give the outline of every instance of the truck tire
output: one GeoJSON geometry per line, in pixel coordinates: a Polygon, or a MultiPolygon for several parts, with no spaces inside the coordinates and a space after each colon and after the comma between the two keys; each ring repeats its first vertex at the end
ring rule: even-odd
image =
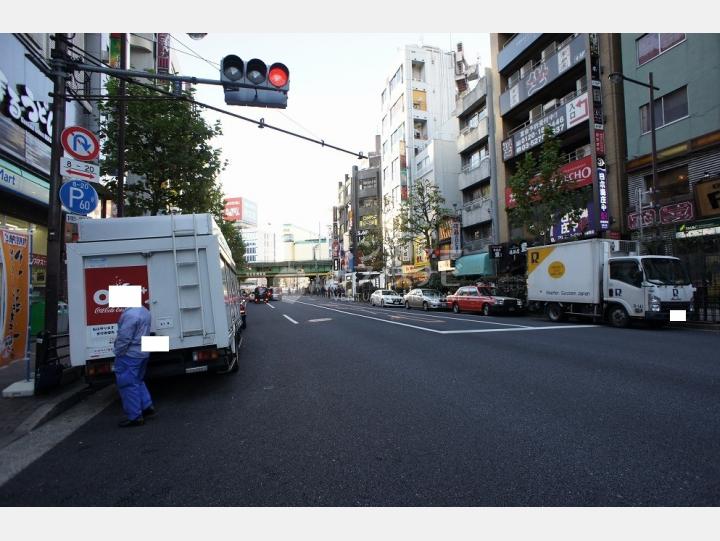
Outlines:
{"type": "Polygon", "coordinates": [[[628,326],[630,319],[625,308],[620,305],[615,305],[610,307],[608,311],[608,320],[613,327],[620,328],[624,328],[628,326]]]}
{"type": "Polygon", "coordinates": [[[567,318],[562,308],[559,304],[555,303],[550,303],[546,308],[546,313],[547,317],[551,322],[556,323],[562,322],[567,318]]]}
{"type": "Polygon", "coordinates": [[[453,303],[452,309],[453,313],[457,313],[456,314],[460,313],[460,309],[458,304],[457,303],[453,303]]]}

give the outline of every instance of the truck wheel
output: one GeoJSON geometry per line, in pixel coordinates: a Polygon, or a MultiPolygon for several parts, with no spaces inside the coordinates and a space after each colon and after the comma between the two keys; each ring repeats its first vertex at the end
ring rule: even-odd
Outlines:
{"type": "Polygon", "coordinates": [[[489,316],[490,314],[490,308],[489,304],[484,304],[482,308],[482,312],[484,316],[489,316]]]}
{"type": "Polygon", "coordinates": [[[628,326],[629,322],[629,317],[625,309],[619,305],[611,307],[608,313],[608,319],[610,323],[613,327],[620,328],[624,328],[628,326]]]}
{"type": "Polygon", "coordinates": [[[565,320],[565,316],[564,312],[559,304],[554,303],[547,306],[546,311],[547,316],[550,321],[556,323],[561,322],[565,320]]]}
{"type": "Polygon", "coordinates": [[[457,314],[460,313],[460,309],[458,304],[456,303],[454,303],[452,307],[453,312],[457,314]]]}

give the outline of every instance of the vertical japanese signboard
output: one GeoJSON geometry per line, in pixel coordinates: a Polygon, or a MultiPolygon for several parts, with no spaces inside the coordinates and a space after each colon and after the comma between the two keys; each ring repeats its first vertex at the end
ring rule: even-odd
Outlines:
{"type": "Polygon", "coordinates": [[[7,230],[0,230],[0,308],[2,312],[0,316],[0,366],[6,366],[12,361],[24,358],[26,353],[29,327],[30,249],[30,242],[29,235],[19,232],[7,230]]]}
{"type": "Polygon", "coordinates": [[[601,72],[599,58],[599,39],[597,34],[588,33],[590,59],[591,103],[592,108],[591,137],[596,164],[595,174],[596,178],[595,187],[595,198],[597,211],[596,220],[596,229],[600,232],[610,229],[609,198],[609,186],[605,152],[604,127],[604,116],[602,100],[602,91],[601,72]]]}

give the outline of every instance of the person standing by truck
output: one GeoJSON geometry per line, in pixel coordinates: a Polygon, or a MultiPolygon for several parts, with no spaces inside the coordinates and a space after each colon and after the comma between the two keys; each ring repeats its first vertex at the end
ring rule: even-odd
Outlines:
{"type": "Polygon", "coordinates": [[[124,411],[127,418],[119,423],[120,428],[144,425],[144,418],[155,414],[153,403],[148,390],[144,382],[145,373],[150,353],[142,350],[141,345],[142,336],[150,336],[151,314],[147,308],[140,306],[125,309],[118,322],[117,336],[114,345],[115,361],[114,365],[117,384],[124,411]]]}

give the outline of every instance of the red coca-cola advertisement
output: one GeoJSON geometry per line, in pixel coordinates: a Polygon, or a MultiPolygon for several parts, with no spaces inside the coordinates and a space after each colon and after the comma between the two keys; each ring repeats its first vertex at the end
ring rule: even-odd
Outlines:
{"type": "Polygon", "coordinates": [[[109,285],[124,285],[141,286],[141,298],[143,305],[147,307],[149,299],[149,292],[147,266],[141,265],[139,266],[113,267],[89,268],[85,269],[86,317],[87,325],[113,324],[117,322],[124,308],[110,308],[109,303],[109,285]]]}

